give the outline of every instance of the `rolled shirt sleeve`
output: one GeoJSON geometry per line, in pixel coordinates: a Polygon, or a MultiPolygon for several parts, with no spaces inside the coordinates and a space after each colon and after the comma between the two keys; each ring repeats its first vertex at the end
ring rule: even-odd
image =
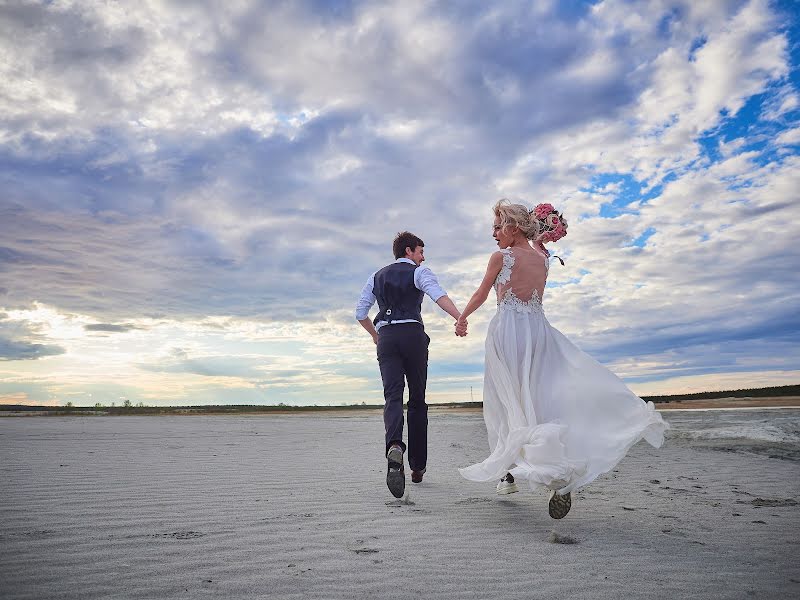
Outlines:
{"type": "Polygon", "coordinates": [[[362,320],[367,318],[370,310],[377,300],[373,293],[374,285],[374,272],[369,278],[363,288],[359,299],[356,306],[355,315],[356,320],[362,320]]]}
{"type": "Polygon", "coordinates": [[[414,271],[414,280],[415,286],[426,294],[435,302],[442,297],[447,295],[446,291],[441,287],[435,274],[427,267],[421,266],[414,271]]]}

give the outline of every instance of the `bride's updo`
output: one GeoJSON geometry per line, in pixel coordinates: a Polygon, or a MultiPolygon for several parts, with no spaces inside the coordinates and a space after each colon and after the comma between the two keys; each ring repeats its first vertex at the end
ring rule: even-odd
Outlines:
{"type": "Polygon", "coordinates": [[[532,240],[536,240],[540,233],[540,228],[539,221],[531,213],[527,207],[521,204],[512,203],[506,199],[501,199],[494,205],[493,209],[494,215],[500,219],[500,226],[504,232],[508,226],[516,226],[527,239],[532,240]]]}

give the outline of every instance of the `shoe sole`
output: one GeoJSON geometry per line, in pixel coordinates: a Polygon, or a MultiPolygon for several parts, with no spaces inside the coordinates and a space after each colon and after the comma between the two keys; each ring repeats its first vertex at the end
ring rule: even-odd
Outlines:
{"type": "Polygon", "coordinates": [[[560,495],[554,492],[553,492],[550,498],[548,507],[549,511],[549,516],[554,519],[562,519],[568,514],[571,508],[571,492],[564,495],[560,495]]]}
{"type": "Polygon", "coordinates": [[[386,481],[388,489],[395,498],[402,498],[405,490],[405,478],[403,466],[403,452],[393,447],[387,455],[388,469],[386,481]]]}
{"type": "Polygon", "coordinates": [[[405,481],[404,472],[401,470],[390,470],[387,474],[387,487],[394,497],[399,498],[403,497],[405,489],[405,481]]]}
{"type": "Polygon", "coordinates": [[[496,490],[496,495],[506,495],[515,493],[519,492],[519,487],[514,483],[513,485],[496,490]]]}

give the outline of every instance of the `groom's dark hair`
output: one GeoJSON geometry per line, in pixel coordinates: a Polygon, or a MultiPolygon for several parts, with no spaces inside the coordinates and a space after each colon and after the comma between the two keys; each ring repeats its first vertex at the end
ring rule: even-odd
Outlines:
{"type": "Polygon", "coordinates": [[[405,250],[407,247],[414,251],[419,246],[425,247],[422,239],[407,231],[398,233],[393,242],[393,251],[396,259],[405,257],[405,250]]]}

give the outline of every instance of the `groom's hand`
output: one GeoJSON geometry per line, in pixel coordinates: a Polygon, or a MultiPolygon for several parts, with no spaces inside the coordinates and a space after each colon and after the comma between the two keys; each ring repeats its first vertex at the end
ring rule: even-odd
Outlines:
{"type": "Polygon", "coordinates": [[[464,319],[459,319],[455,325],[455,335],[461,337],[466,337],[467,333],[468,322],[464,319]]]}

